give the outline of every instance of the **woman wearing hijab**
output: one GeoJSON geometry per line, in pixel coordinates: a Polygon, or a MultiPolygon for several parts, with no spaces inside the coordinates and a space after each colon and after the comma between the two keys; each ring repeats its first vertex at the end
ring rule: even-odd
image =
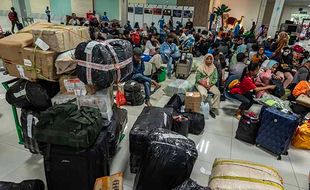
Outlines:
{"type": "Polygon", "coordinates": [[[283,49],[283,53],[277,58],[279,59],[274,59],[280,63],[276,74],[281,77],[283,84],[284,88],[286,88],[292,83],[293,79],[292,70],[294,66],[293,63],[293,55],[290,48],[288,47],[284,47],[283,49]]]}
{"type": "Polygon", "coordinates": [[[203,57],[203,62],[201,65],[198,69],[196,75],[196,87],[202,96],[204,101],[206,101],[208,96],[208,92],[214,94],[210,107],[212,108],[211,110],[214,114],[219,115],[218,108],[219,110],[220,102],[220,92],[216,85],[218,81],[218,73],[217,69],[214,64],[214,58],[212,54],[208,54],[203,57]]]}
{"type": "Polygon", "coordinates": [[[266,55],[265,54],[265,50],[263,46],[261,46],[257,51],[257,53],[253,55],[252,60],[252,62],[257,63],[259,63],[261,65],[264,61],[268,59],[266,55]]]}
{"type": "Polygon", "coordinates": [[[287,33],[285,32],[281,32],[280,34],[279,32],[278,41],[273,44],[271,49],[275,52],[274,53],[272,57],[272,58],[276,60],[280,59],[277,57],[281,56],[281,52],[283,48],[288,46],[289,37],[287,33]]]}

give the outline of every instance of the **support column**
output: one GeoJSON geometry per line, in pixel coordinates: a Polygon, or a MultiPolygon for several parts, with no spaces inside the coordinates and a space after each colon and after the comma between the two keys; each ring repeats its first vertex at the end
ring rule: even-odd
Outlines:
{"type": "Polygon", "coordinates": [[[268,36],[274,37],[276,32],[278,29],[279,24],[280,20],[284,5],[285,1],[286,0],[276,0],[272,15],[271,20],[269,25],[268,36]]]}
{"type": "Polygon", "coordinates": [[[128,19],[128,0],[120,0],[120,22],[121,26],[123,26],[127,23],[128,19]]]}
{"type": "Polygon", "coordinates": [[[265,12],[265,11],[267,4],[267,0],[261,0],[260,8],[259,11],[256,23],[256,28],[260,28],[262,24],[265,12]]]}
{"type": "Polygon", "coordinates": [[[208,22],[209,18],[208,19],[209,12],[210,0],[194,0],[193,5],[194,3],[194,18],[193,20],[194,26],[199,27],[206,27],[208,26],[208,22]]]}

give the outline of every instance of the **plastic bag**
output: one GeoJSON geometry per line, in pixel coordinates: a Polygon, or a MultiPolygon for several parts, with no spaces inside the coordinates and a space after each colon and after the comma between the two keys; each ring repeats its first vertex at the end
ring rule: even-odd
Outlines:
{"type": "Polygon", "coordinates": [[[149,134],[148,139],[149,145],[147,153],[144,155],[146,156],[144,160],[141,168],[135,179],[134,188],[136,190],[169,190],[182,184],[185,180],[189,178],[190,176],[198,154],[195,143],[191,140],[183,136],[169,130],[165,129],[155,129],[149,134]]]}
{"type": "Polygon", "coordinates": [[[119,88],[116,94],[116,103],[118,107],[122,106],[127,104],[126,99],[124,92],[122,92],[119,88]]]}
{"type": "Polygon", "coordinates": [[[170,107],[174,109],[176,111],[180,111],[181,107],[184,105],[185,99],[185,95],[183,94],[176,94],[172,96],[169,101],[165,106],[166,107],[170,107]]]}
{"type": "Polygon", "coordinates": [[[306,149],[310,149],[310,123],[308,122],[303,124],[297,128],[295,135],[292,141],[292,145],[297,148],[306,149]]]}
{"type": "Polygon", "coordinates": [[[204,116],[205,119],[209,119],[209,117],[210,107],[208,103],[201,102],[201,111],[204,116]]]}
{"type": "Polygon", "coordinates": [[[184,183],[177,187],[171,190],[211,190],[211,189],[207,187],[203,187],[201,186],[191,179],[187,179],[184,183]]]}
{"type": "Polygon", "coordinates": [[[95,186],[94,185],[94,190],[123,190],[123,173],[117,173],[115,174],[110,176],[106,176],[101,178],[96,179],[95,186]]]}

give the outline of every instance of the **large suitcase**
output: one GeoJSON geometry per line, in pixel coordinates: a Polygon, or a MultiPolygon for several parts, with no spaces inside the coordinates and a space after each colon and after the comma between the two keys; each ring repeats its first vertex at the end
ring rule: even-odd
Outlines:
{"type": "Polygon", "coordinates": [[[134,186],[134,190],[170,190],[182,184],[185,180],[189,178],[190,176],[198,154],[195,143],[191,140],[183,136],[169,130],[165,129],[155,129],[150,133],[148,138],[149,146],[144,160],[141,169],[136,176],[134,186]]]}
{"type": "Polygon", "coordinates": [[[263,107],[261,111],[261,123],[256,140],[257,146],[261,147],[269,151],[278,156],[279,161],[281,159],[281,155],[287,155],[290,144],[295,131],[298,126],[300,119],[298,115],[291,113],[285,113],[275,108],[271,107],[263,107]]]}
{"type": "Polygon", "coordinates": [[[184,79],[188,78],[189,74],[190,76],[192,65],[192,61],[189,57],[187,53],[182,53],[181,56],[180,60],[176,65],[176,75],[175,73],[176,78],[184,79]]]}
{"type": "MultiPolygon", "coordinates": [[[[79,189],[88,190],[92,190],[96,179],[97,178],[109,175],[109,162],[107,134],[107,130],[102,130],[99,135],[94,145],[88,149],[80,150],[73,148],[64,146],[52,145],[48,145],[43,149],[44,161],[44,166],[47,184],[49,190],[75,190],[79,189]]],[[[103,125],[107,126],[106,124],[103,125]]]]}
{"type": "Polygon", "coordinates": [[[148,144],[147,140],[149,133],[154,129],[161,128],[172,129],[172,124],[173,118],[172,120],[173,109],[171,108],[148,107],[145,107],[137,119],[132,128],[129,135],[130,160],[130,165],[131,173],[136,173],[139,169],[147,150],[148,144]]]}

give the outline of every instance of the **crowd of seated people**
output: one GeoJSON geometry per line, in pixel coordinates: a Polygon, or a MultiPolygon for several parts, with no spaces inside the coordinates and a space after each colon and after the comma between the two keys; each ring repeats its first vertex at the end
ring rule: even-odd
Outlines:
{"type": "MultiPolygon", "coordinates": [[[[244,36],[244,29],[237,29],[226,30],[220,27],[219,31],[195,30],[190,19],[183,28],[179,21],[175,27],[171,27],[171,21],[166,24],[164,18],[161,18],[156,25],[154,22],[149,25],[143,24],[141,29],[139,23],[135,23],[133,28],[129,20],[122,29],[118,23],[98,22],[89,22],[91,33],[98,33],[95,35],[91,35],[93,39],[99,39],[103,40],[113,38],[120,38],[130,41],[134,47],[141,48],[136,51],[136,56],[141,52],[142,59],[141,63],[149,62],[155,65],[157,69],[163,64],[167,64],[167,77],[171,78],[173,74],[173,65],[177,62],[181,55],[182,51],[191,52],[194,57],[203,57],[202,62],[196,74],[196,88],[202,95],[203,99],[210,101],[211,111],[211,116],[216,117],[221,100],[225,100],[223,94],[225,83],[229,77],[234,77],[240,81],[229,90],[231,97],[242,102],[236,114],[238,119],[244,111],[249,110],[255,101],[255,98],[260,98],[267,94],[272,94],[279,97],[283,97],[283,92],[287,93],[291,92],[291,97],[295,97],[292,93],[297,85],[301,82],[305,81],[309,84],[309,73],[310,65],[309,52],[301,47],[302,51],[296,51],[296,48],[288,46],[289,36],[286,32],[279,32],[274,39],[271,37],[267,37],[267,32],[265,28],[261,30],[256,34],[254,29],[249,31],[244,36]],[[211,102],[208,96],[212,95],[211,102]]],[[[158,87],[158,85],[144,76],[142,84],[146,85],[145,81],[158,87]]],[[[304,92],[309,94],[310,88],[304,92]]],[[[145,93],[149,98],[149,92],[145,93]]],[[[150,105],[148,99],[146,104],[150,105]]],[[[140,75],[144,75],[140,71],[140,75]]]]}

